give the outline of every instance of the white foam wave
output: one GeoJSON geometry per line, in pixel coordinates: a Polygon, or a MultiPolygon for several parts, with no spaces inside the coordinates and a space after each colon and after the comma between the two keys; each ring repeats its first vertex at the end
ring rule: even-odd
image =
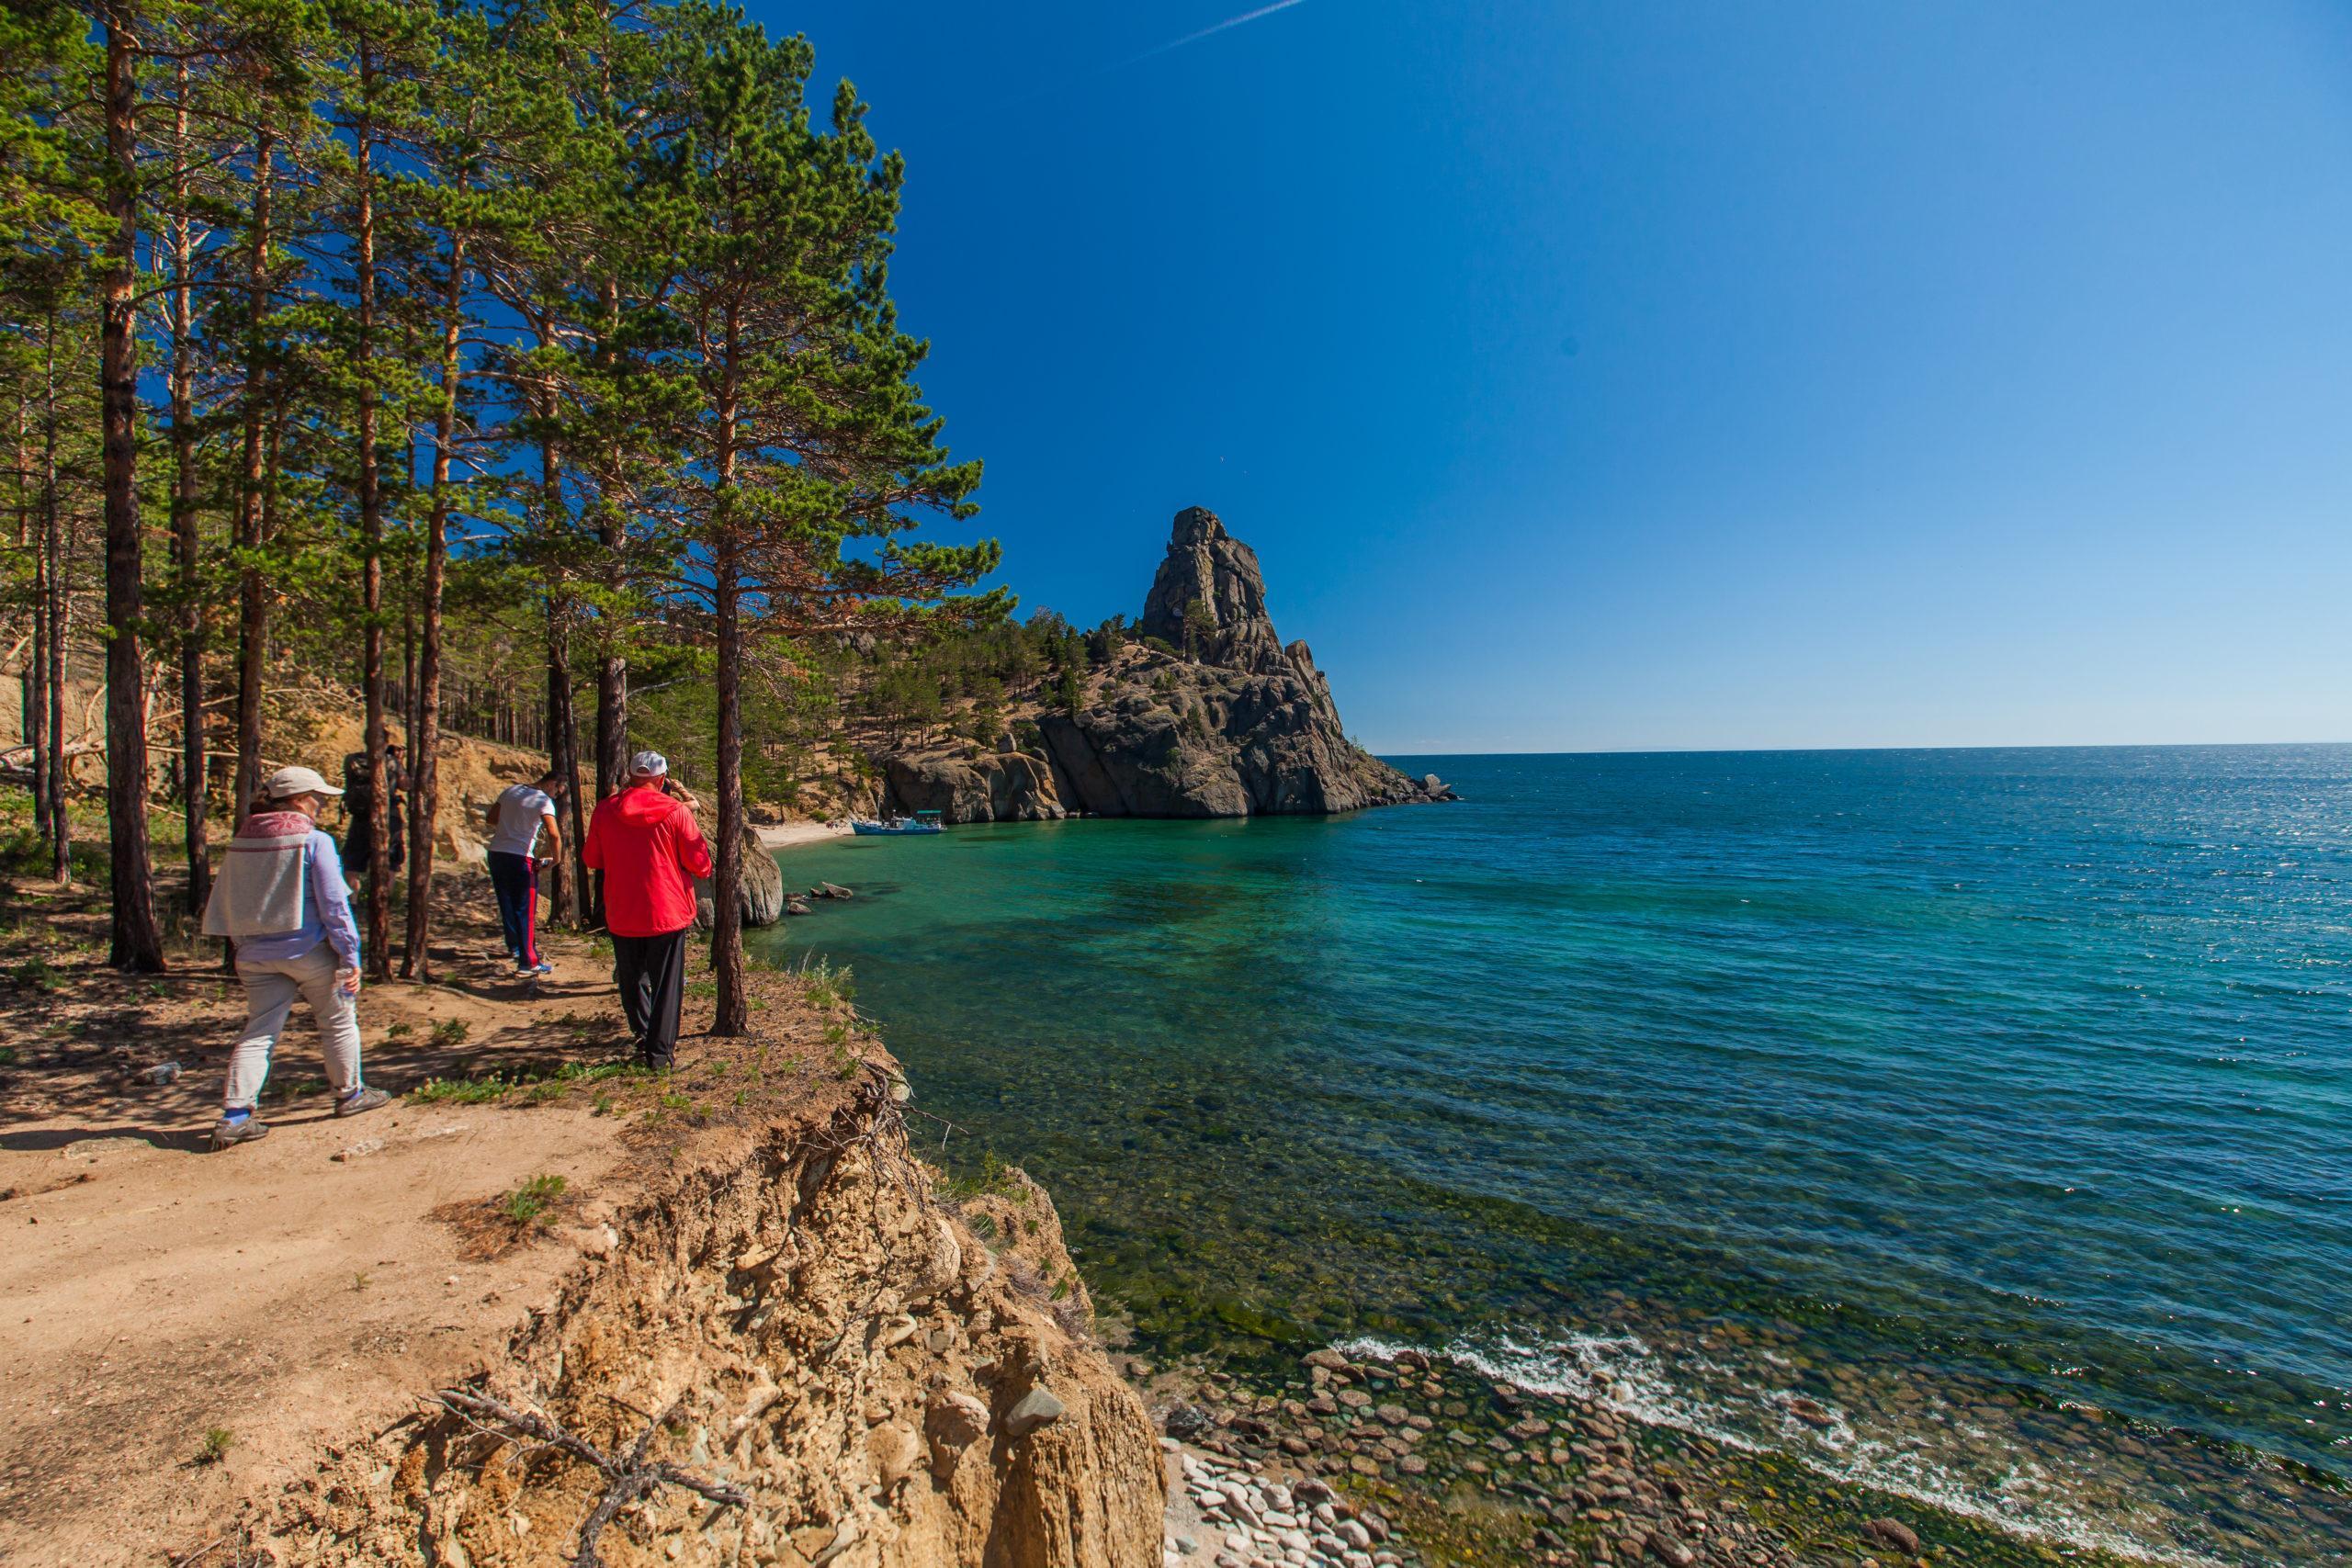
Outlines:
{"type": "MultiPolygon", "coordinates": [[[[1812,1399],[1813,1418],[1799,1416],[1795,1400],[1783,1391],[1758,1391],[1721,1400],[1702,1400],[1677,1386],[1658,1356],[1638,1336],[1575,1334],[1537,1345],[1505,1333],[1454,1339],[1436,1348],[1365,1337],[1340,1342],[1333,1348],[1354,1359],[1392,1361],[1408,1348],[1531,1393],[1591,1403],[1633,1420],[1685,1431],[1736,1450],[1788,1454],[1827,1479],[1900,1495],[2019,1536],[2185,1568],[2231,1568],[2226,1562],[2172,1541],[2153,1541],[2066,1505],[2061,1477],[2014,1452],[2006,1470],[1971,1481],[1955,1476],[1916,1438],[1859,1431],[1846,1412],[1812,1399]]],[[[1748,1388],[1733,1368],[1698,1358],[1686,1358],[1690,1373],[1728,1388],[1748,1388]]]]}

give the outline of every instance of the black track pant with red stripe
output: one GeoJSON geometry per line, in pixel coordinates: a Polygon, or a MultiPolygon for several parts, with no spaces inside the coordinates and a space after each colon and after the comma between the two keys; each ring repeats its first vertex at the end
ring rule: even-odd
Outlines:
{"type": "Polygon", "coordinates": [[[487,854],[488,867],[495,893],[506,947],[519,966],[536,966],[539,961],[536,941],[537,864],[531,857],[494,850],[487,854]]]}

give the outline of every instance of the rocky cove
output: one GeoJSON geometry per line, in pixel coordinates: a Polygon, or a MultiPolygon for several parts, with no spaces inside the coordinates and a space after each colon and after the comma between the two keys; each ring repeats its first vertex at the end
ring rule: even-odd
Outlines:
{"type": "MultiPolygon", "coordinates": [[[[952,1135],[824,978],[768,974],[761,982],[758,1034],[709,1051],[666,1082],[604,1079],[597,1108],[622,1165],[539,1242],[510,1236],[506,1245],[576,1247],[500,1338],[480,1341],[469,1374],[422,1387],[288,1471],[253,1475],[232,1524],[210,1538],[225,1562],[310,1568],[412,1561],[452,1568],[747,1563],[791,1568],[1437,1568],[1442,1564],[1728,1565],[2110,1562],[2103,1554],[2006,1536],[1964,1518],[1630,1413],[1608,1391],[1535,1388],[1442,1353],[1367,1343],[1271,1348],[1258,1356],[1140,1354],[1120,1303],[1100,1306],[1071,1258],[1052,1199],[1020,1169],[987,1159],[944,1173],[922,1157],[932,1137],[952,1135]]],[[[470,1114],[492,1139],[533,1126],[544,1096],[522,1080],[470,1114]]]]}

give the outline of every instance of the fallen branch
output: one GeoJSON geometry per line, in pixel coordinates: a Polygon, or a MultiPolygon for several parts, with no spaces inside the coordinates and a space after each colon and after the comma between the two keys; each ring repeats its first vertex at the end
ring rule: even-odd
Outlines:
{"type": "Polygon", "coordinates": [[[707,1480],[666,1463],[648,1462],[650,1445],[677,1407],[652,1420],[623,1456],[609,1455],[575,1435],[538,1410],[516,1407],[474,1390],[453,1388],[439,1392],[441,1404],[479,1431],[503,1439],[526,1436],[595,1468],[606,1480],[599,1502],[582,1524],[574,1568],[604,1568],[596,1548],[600,1534],[620,1509],[669,1485],[693,1492],[717,1505],[748,1509],[751,1500],[746,1493],[729,1484],[707,1480]]]}

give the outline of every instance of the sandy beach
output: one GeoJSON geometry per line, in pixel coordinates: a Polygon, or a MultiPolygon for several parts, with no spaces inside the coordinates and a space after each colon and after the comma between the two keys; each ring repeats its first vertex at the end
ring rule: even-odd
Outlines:
{"type": "Polygon", "coordinates": [[[761,844],[771,851],[850,835],[851,829],[845,820],[835,822],[798,822],[756,826],[754,829],[761,844]]]}

